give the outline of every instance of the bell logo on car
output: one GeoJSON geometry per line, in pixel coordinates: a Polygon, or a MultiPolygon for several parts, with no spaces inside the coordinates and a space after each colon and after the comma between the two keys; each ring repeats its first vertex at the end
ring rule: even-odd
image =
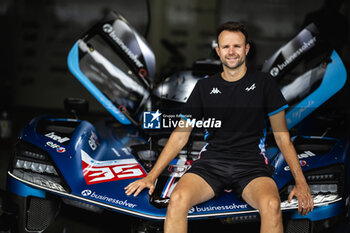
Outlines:
{"type": "Polygon", "coordinates": [[[66,137],[62,137],[55,135],[55,132],[52,132],[45,134],[45,136],[50,138],[60,143],[63,143],[70,140],[70,138],[66,137]]]}

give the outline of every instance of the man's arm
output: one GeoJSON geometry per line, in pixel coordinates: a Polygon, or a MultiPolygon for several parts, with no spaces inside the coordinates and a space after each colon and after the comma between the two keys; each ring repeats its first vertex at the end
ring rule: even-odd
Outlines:
{"type": "Polygon", "coordinates": [[[155,188],[155,182],[158,177],[161,173],[172,160],[177,156],[180,151],[186,144],[191,133],[192,129],[191,127],[182,127],[184,128],[177,127],[172,133],[169,138],[169,139],[152,169],[146,177],[129,184],[129,185],[125,187],[125,193],[130,196],[133,192],[136,197],[145,187],[149,188],[149,195],[151,195],[155,188]]]}
{"type": "Polygon", "coordinates": [[[280,112],[269,117],[272,129],[274,134],[275,140],[285,159],[290,169],[295,180],[295,186],[289,195],[288,199],[290,202],[294,195],[298,200],[298,211],[300,214],[303,209],[303,215],[306,215],[310,210],[312,211],[314,207],[310,189],[303,174],[299,161],[298,157],[292,142],[291,142],[289,133],[287,127],[285,116],[285,112],[284,110],[280,112]]]}

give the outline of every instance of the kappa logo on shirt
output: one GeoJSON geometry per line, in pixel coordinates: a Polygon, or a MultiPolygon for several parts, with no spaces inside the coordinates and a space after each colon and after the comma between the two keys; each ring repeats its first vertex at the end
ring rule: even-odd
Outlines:
{"type": "Polygon", "coordinates": [[[249,87],[248,86],[245,90],[248,92],[255,89],[256,88],[255,83],[253,84],[249,87]]]}
{"type": "Polygon", "coordinates": [[[211,90],[210,94],[221,94],[221,91],[216,87],[215,87],[211,90]]]}

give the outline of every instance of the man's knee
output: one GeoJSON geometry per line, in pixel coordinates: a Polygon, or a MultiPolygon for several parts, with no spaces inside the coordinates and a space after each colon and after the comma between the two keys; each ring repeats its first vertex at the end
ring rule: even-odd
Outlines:
{"type": "Polygon", "coordinates": [[[182,191],[173,190],[175,191],[171,194],[168,209],[171,208],[171,209],[176,208],[190,208],[190,200],[189,195],[186,195],[186,193],[182,191]]]}
{"type": "Polygon", "coordinates": [[[266,213],[270,215],[280,214],[281,210],[280,205],[280,201],[279,197],[270,196],[272,197],[267,197],[263,198],[261,202],[259,207],[259,211],[263,214],[266,213]]]}

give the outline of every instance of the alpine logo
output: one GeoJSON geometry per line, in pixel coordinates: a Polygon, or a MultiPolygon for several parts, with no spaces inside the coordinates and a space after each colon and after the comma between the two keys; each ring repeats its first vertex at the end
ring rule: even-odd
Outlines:
{"type": "Polygon", "coordinates": [[[164,199],[157,199],[153,200],[153,202],[161,204],[168,204],[170,200],[171,199],[168,198],[164,199]]]}
{"type": "Polygon", "coordinates": [[[248,92],[255,89],[256,88],[255,83],[253,84],[249,87],[248,86],[245,90],[248,92]]]}
{"type": "Polygon", "coordinates": [[[221,94],[221,91],[216,87],[215,87],[211,90],[210,94],[221,94]]]}

